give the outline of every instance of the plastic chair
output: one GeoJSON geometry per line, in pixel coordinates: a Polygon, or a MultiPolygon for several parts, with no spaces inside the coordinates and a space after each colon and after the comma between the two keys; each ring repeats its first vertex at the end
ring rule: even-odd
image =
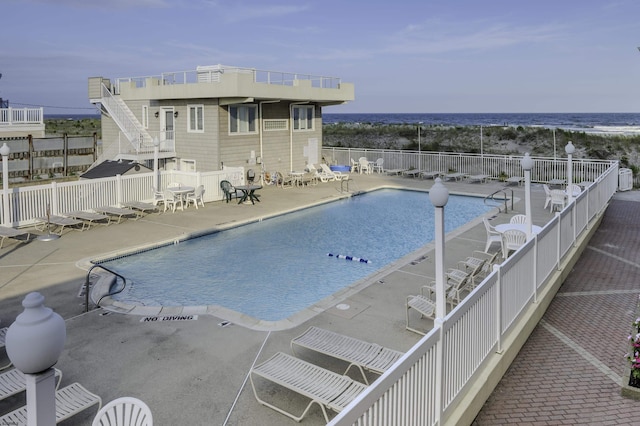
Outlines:
{"type": "Polygon", "coordinates": [[[543,184],[543,188],[545,192],[546,197],[545,202],[544,209],[546,210],[547,206],[548,207],[551,200],[551,191],[548,185],[547,184],[543,184]]]}
{"type": "Polygon", "coordinates": [[[250,186],[254,181],[255,179],[255,173],[253,169],[248,169],[247,172],[247,181],[250,186]]]}
{"type": "Polygon", "coordinates": [[[142,401],[136,398],[130,397],[121,397],[110,402],[100,409],[92,422],[92,426],[153,426],[153,417],[150,408],[142,401]]]}
{"type": "Polygon", "coordinates": [[[238,197],[238,192],[235,187],[232,186],[230,182],[226,180],[222,180],[220,183],[220,187],[224,193],[227,204],[231,199],[233,197],[238,197]]]}
{"type": "Polygon", "coordinates": [[[558,211],[560,211],[564,209],[565,205],[566,193],[562,190],[551,190],[550,212],[554,211],[556,207],[559,207],[558,211]]]}
{"type": "Polygon", "coordinates": [[[514,251],[518,250],[521,246],[525,244],[527,239],[525,232],[518,230],[514,229],[510,229],[502,233],[502,244],[503,258],[506,260],[508,257],[510,251],[514,251]]]}
{"type": "Polygon", "coordinates": [[[520,214],[516,215],[515,215],[510,219],[510,223],[513,224],[526,224],[526,215],[520,214]]]}
{"type": "Polygon", "coordinates": [[[163,197],[164,209],[165,213],[168,209],[172,208],[172,212],[175,212],[177,205],[178,201],[179,202],[176,198],[174,193],[167,189],[163,192],[163,197]]]}
{"type": "Polygon", "coordinates": [[[373,169],[374,173],[376,171],[379,173],[383,173],[384,171],[383,165],[384,161],[384,159],[382,158],[378,158],[374,164],[373,162],[373,169]]]}
{"type": "Polygon", "coordinates": [[[187,201],[187,208],[192,202],[195,206],[197,210],[199,202],[203,208],[204,206],[203,196],[204,192],[204,185],[199,185],[199,186],[195,188],[194,192],[192,193],[187,194],[186,203],[187,201]]]}
{"type": "Polygon", "coordinates": [[[501,245],[502,240],[501,233],[496,230],[493,226],[491,226],[486,218],[483,218],[483,222],[485,226],[487,234],[487,239],[485,249],[484,251],[487,252],[493,243],[500,243],[501,245]]]}

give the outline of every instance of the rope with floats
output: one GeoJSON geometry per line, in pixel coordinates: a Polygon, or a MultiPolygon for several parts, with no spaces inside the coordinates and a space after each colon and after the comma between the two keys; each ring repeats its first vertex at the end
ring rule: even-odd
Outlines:
{"type": "Polygon", "coordinates": [[[344,259],[346,260],[369,264],[371,261],[366,259],[350,256],[338,254],[327,253],[327,256],[332,257],[334,257],[338,259],[344,259]]]}

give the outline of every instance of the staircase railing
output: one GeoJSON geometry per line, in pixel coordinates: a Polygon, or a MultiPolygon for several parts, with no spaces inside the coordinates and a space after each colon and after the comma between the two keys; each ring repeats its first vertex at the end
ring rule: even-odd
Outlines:
{"type": "Polygon", "coordinates": [[[109,89],[102,83],[102,93],[101,102],[114,121],[122,131],[133,148],[137,152],[153,149],[153,141],[151,137],[129,109],[124,102],[113,96],[109,89]]]}

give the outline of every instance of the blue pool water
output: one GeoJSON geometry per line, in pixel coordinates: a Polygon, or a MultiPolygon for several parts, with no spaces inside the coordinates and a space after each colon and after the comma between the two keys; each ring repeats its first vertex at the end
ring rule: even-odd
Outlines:
{"type": "MultiPolygon", "coordinates": [[[[126,277],[128,282],[127,289],[115,298],[128,303],[151,306],[189,306],[218,305],[262,320],[273,321],[284,319],[336,292],[429,243],[433,240],[433,207],[426,192],[385,189],[212,234],[140,253],[100,263],[126,277]],[[366,259],[369,263],[346,260],[335,255],[366,259]]],[[[446,233],[489,211],[481,198],[451,196],[446,207],[446,233]]]]}

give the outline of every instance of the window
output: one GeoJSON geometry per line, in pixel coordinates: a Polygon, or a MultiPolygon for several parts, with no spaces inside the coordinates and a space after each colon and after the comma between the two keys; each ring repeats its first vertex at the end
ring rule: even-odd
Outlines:
{"type": "Polygon", "coordinates": [[[257,105],[229,105],[229,131],[231,134],[250,133],[256,133],[257,131],[256,125],[257,111],[257,105]]]}
{"type": "Polygon", "coordinates": [[[148,129],[149,128],[148,117],[148,107],[147,105],[143,105],[142,108],[142,124],[144,129],[148,129]]]}
{"type": "Polygon", "coordinates": [[[188,132],[204,132],[203,123],[203,117],[204,105],[187,105],[188,115],[188,132]]]}
{"type": "Polygon", "coordinates": [[[293,106],[293,125],[294,130],[313,130],[314,116],[314,106],[304,105],[306,106],[293,106]]]}

